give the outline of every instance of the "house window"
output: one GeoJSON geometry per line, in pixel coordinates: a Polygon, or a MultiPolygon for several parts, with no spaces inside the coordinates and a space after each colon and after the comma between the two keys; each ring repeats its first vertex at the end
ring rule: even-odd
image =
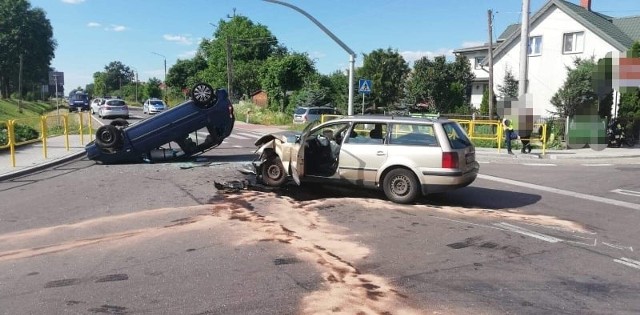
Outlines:
{"type": "Polygon", "coordinates": [[[533,37],[529,37],[528,54],[530,56],[534,56],[541,55],[542,37],[543,36],[531,36],[533,37]]]}
{"type": "Polygon", "coordinates": [[[563,39],[563,53],[569,54],[570,53],[579,53],[583,51],[584,41],[584,32],[576,32],[572,33],[565,33],[563,39]]]}
{"type": "Polygon", "coordinates": [[[482,57],[475,57],[475,65],[475,69],[481,69],[482,67],[482,61],[486,58],[482,57]]]}

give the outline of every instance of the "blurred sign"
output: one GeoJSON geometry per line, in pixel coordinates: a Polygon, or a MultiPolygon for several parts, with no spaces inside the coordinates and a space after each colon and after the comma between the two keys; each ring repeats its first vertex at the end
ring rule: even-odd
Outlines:
{"type": "Polygon", "coordinates": [[[49,72],[49,85],[59,85],[64,85],[64,73],[62,72],[58,72],[53,71],[49,72]]]}
{"type": "Polygon", "coordinates": [[[370,80],[360,79],[359,82],[359,93],[368,94],[372,93],[371,92],[372,81],[370,80]]]}

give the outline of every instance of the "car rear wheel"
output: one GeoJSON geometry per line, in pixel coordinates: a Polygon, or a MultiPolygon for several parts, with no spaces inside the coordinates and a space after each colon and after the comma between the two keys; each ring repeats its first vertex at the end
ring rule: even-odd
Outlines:
{"type": "Polygon", "coordinates": [[[216,97],[214,89],[209,85],[205,83],[198,83],[192,88],[191,93],[191,98],[195,104],[199,107],[204,108],[208,108],[214,105],[216,101],[216,97]]]}
{"type": "Polygon", "coordinates": [[[106,125],[99,127],[96,133],[96,141],[95,139],[97,145],[103,148],[110,149],[115,149],[120,145],[121,141],[121,134],[117,127],[112,125],[106,125]]]}
{"type": "Polygon", "coordinates": [[[284,184],[286,180],[286,171],[280,159],[276,156],[267,159],[263,164],[261,173],[263,181],[266,185],[274,187],[278,187],[284,184]]]}
{"type": "Polygon", "coordinates": [[[393,169],[384,177],[383,184],[383,189],[386,196],[391,201],[402,204],[407,204],[413,202],[417,197],[420,191],[418,181],[413,173],[406,169],[393,169]]]}

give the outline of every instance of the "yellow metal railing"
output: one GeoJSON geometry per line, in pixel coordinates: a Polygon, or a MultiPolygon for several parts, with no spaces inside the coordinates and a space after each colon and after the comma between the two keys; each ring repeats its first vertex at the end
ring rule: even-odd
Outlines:
{"type": "MultiPolygon", "coordinates": [[[[74,118],[77,123],[77,131],[80,136],[80,141],[83,146],[85,143],[84,138],[85,132],[89,132],[89,140],[93,141],[93,128],[90,113],[86,112],[81,112],[74,114],[51,115],[43,116],[36,116],[10,120],[4,121],[0,121],[0,127],[5,124],[7,133],[7,143],[0,146],[0,150],[9,148],[10,156],[10,162],[12,167],[16,167],[16,156],[14,147],[38,142],[42,142],[42,152],[44,160],[48,158],[48,146],[47,141],[51,134],[62,134],[65,138],[65,149],[69,152],[70,146],[69,135],[74,133],[70,132],[73,124],[70,123],[70,118],[74,118]],[[38,132],[38,138],[22,141],[17,141],[15,129],[16,125],[23,125],[30,126],[38,132]],[[83,118],[88,114],[88,119],[83,118]]],[[[6,129],[0,128],[2,130],[6,129]]]]}

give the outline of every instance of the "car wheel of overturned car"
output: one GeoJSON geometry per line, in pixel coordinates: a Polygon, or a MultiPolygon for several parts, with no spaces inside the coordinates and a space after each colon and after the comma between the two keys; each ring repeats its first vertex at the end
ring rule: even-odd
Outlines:
{"type": "Polygon", "coordinates": [[[286,179],[286,171],[280,159],[276,156],[270,157],[263,163],[261,173],[263,182],[267,185],[274,187],[278,187],[285,183],[286,179]]]}
{"type": "Polygon", "coordinates": [[[129,122],[124,119],[120,118],[118,118],[109,123],[111,124],[110,125],[117,127],[123,128],[128,126],[129,124],[129,122]]]}
{"type": "Polygon", "coordinates": [[[406,204],[413,202],[420,192],[418,181],[413,173],[406,169],[399,168],[392,170],[384,177],[383,184],[383,189],[386,196],[389,200],[397,203],[406,204]]]}
{"type": "Polygon", "coordinates": [[[191,93],[191,98],[195,104],[199,107],[204,108],[208,108],[214,105],[216,101],[216,97],[214,89],[209,85],[205,83],[198,83],[192,88],[191,93]]]}
{"type": "Polygon", "coordinates": [[[121,141],[121,134],[117,127],[112,125],[106,125],[99,127],[96,133],[96,143],[99,147],[107,149],[116,149],[120,145],[121,141]]]}

